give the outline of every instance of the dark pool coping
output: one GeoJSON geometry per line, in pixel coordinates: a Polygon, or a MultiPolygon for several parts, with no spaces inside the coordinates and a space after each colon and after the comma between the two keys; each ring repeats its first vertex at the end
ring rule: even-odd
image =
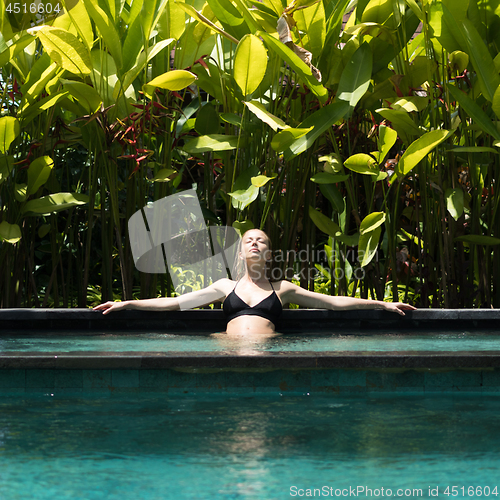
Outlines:
{"type": "Polygon", "coordinates": [[[161,370],[172,369],[193,371],[210,369],[219,370],[223,369],[238,370],[286,369],[290,370],[319,369],[399,369],[403,370],[414,369],[441,369],[445,370],[460,369],[483,370],[500,368],[500,351],[436,352],[358,352],[280,352],[248,354],[229,352],[198,353],[200,352],[180,353],[146,352],[72,352],[68,353],[8,352],[0,355],[0,369],[110,369],[161,370]]]}
{"type": "MultiPolygon", "coordinates": [[[[0,334],[5,331],[20,330],[30,331],[37,330],[78,330],[119,331],[123,332],[144,330],[177,333],[217,332],[225,330],[226,322],[222,310],[201,310],[166,312],[120,311],[106,315],[90,309],[37,309],[20,308],[16,309],[0,309],[0,334]]],[[[325,310],[284,310],[281,322],[277,327],[278,331],[285,333],[303,333],[325,331],[337,332],[348,330],[379,330],[383,329],[410,330],[418,329],[449,330],[479,329],[500,330],[500,309],[422,309],[408,312],[404,316],[380,310],[329,311],[325,310]]]]}

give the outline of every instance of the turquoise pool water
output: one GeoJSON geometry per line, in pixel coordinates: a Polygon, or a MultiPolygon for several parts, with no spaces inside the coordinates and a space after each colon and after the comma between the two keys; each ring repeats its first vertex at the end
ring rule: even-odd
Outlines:
{"type": "Polygon", "coordinates": [[[83,334],[73,333],[69,334],[39,333],[35,335],[17,332],[0,336],[0,353],[16,351],[59,352],[89,351],[120,352],[132,351],[137,352],[192,352],[237,351],[244,349],[261,352],[288,351],[292,352],[309,351],[321,352],[328,351],[500,351],[500,337],[497,332],[444,332],[440,331],[423,333],[384,331],[377,331],[369,334],[329,334],[285,335],[268,338],[256,336],[250,338],[229,336],[224,334],[210,335],[198,335],[150,333],[126,334],[119,333],[83,334]]]}
{"type": "Polygon", "coordinates": [[[158,499],[259,500],[306,498],[307,489],[322,491],[322,498],[338,498],[334,490],[354,488],[359,499],[389,496],[388,489],[394,498],[429,497],[429,488],[438,488],[439,498],[453,498],[445,494],[446,487],[457,486],[458,498],[470,498],[469,487],[489,493],[487,497],[498,498],[500,459],[500,398],[462,395],[361,397],[283,396],[215,396],[179,397],[146,395],[101,397],[94,395],[65,396],[51,395],[10,396],[4,393],[0,399],[0,499],[5,500],[17,499],[148,500],[158,499]]]}

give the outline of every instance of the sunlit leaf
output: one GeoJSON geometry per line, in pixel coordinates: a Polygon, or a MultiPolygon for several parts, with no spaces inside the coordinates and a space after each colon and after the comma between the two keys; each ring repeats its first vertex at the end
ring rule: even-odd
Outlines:
{"type": "Polygon", "coordinates": [[[275,132],[279,129],[284,129],[289,126],[279,118],[274,115],[266,110],[265,106],[261,102],[255,101],[245,102],[244,103],[252,113],[256,115],[259,119],[271,127],[275,132]]]}
{"type": "Polygon", "coordinates": [[[209,135],[206,135],[195,138],[186,143],[183,149],[189,153],[202,153],[212,151],[221,151],[235,149],[238,145],[238,136],[225,135],[221,134],[213,134],[209,135]]]}
{"type": "Polygon", "coordinates": [[[33,161],[30,165],[28,169],[28,175],[27,194],[28,196],[37,192],[40,187],[43,186],[48,179],[51,173],[54,163],[52,159],[48,156],[42,156],[33,161]]]}
{"type": "Polygon", "coordinates": [[[396,174],[401,177],[406,175],[422,160],[435,148],[449,136],[449,130],[436,130],[427,133],[415,141],[409,146],[396,166],[395,171],[396,174]]]}
{"type": "Polygon", "coordinates": [[[304,136],[313,129],[313,127],[305,128],[293,128],[289,127],[281,131],[274,136],[271,142],[271,146],[275,151],[279,152],[283,152],[293,144],[294,144],[296,140],[304,136]]]}
{"type": "Polygon", "coordinates": [[[21,129],[20,124],[17,118],[10,116],[4,116],[0,118],[0,153],[5,154],[8,150],[11,144],[16,138],[20,133],[21,129]]]}
{"type": "Polygon", "coordinates": [[[363,220],[360,225],[360,234],[363,235],[369,232],[374,230],[380,226],[385,222],[386,218],[386,214],[383,212],[373,212],[366,216],[363,220]]]}
{"type": "Polygon", "coordinates": [[[153,178],[152,181],[157,182],[168,182],[172,181],[171,176],[176,173],[176,171],[172,169],[160,169],[153,178]]]}
{"type": "Polygon", "coordinates": [[[252,93],[258,88],[264,77],[267,66],[267,51],[262,41],[254,35],[249,34],[244,36],[238,44],[235,55],[233,72],[235,81],[240,88],[244,97],[252,93]]]}
{"type": "Polygon", "coordinates": [[[20,227],[16,224],[11,224],[6,221],[2,221],[0,224],[0,240],[4,241],[11,244],[15,244],[20,240],[22,236],[20,227]]]}
{"type": "Polygon", "coordinates": [[[152,95],[154,88],[159,88],[174,91],[182,90],[192,84],[197,78],[195,74],[185,70],[171,70],[155,78],[143,86],[143,90],[148,96],[152,95]]]}
{"type": "Polygon", "coordinates": [[[464,210],[464,194],[462,188],[448,188],[445,192],[445,197],[448,211],[456,221],[461,216],[464,210]]]}
{"type": "Polygon", "coordinates": [[[64,69],[74,74],[89,75],[92,70],[92,66],[89,52],[85,45],[81,42],[71,33],[62,29],[49,26],[45,26],[35,32],[40,40],[45,50],[49,55],[51,59],[64,69]]]}
{"type": "Polygon", "coordinates": [[[357,154],[353,155],[344,161],[344,166],[349,169],[355,172],[366,175],[378,176],[380,171],[379,171],[376,160],[371,156],[362,152],[357,154]]]}
{"type": "Polygon", "coordinates": [[[277,177],[276,176],[268,177],[264,175],[258,175],[260,176],[253,177],[251,178],[251,182],[253,186],[258,187],[262,187],[266,185],[269,181],[277,177]]]}
{"type": "Polygon", "coordinates": [[[362,258],[360,265],[363,267],[369,264],[376,255],[379,243],[381,232],[382,227],[378,227],[373,230],[360,235],[358,245],[358,256],[362,258]]]}
{"type": "Polygon", "coordinates": [[[28,201],[24,206],[22,210],[22,214],[46,215],[57,212],[88,203],[89,199],[87,195],[76,193],[61,192],[59,193],[49,195],[36,199],[28,201]]]}

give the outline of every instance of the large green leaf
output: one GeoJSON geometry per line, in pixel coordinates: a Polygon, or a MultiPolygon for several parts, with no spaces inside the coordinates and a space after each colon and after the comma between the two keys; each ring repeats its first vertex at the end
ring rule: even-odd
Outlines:
{"type": "Polygon", "coordinates": [[[380,108],[375,110],[384,118],[390,121],[392,126],[397,132],[398,135],[402,138],[404,142],[410,142],[415,136],[418,137],[423,134],[422,132],[406,111],[399,109],[380,108]]]}
{"type": "Polygon", "coordinates": [[[394,145],[397,139],[397,132],[389,127],[385,126],[379,126],[378,148],[379,146],[378,158],[377,158],[379,165],[384,161],[387,155],[391,149],[394,145]]]}
{"type": "Polygon", "coordinates": [[[289,64],[290,66],[300,77],[307,85],[314,94],[319,98],[322,103],[326,102],[328,95],[327,89],[314,77],[312,72],[308,65],[305,63],[288,47],[275,38],[268,34],[263,32],[259,32],[258,36],[262,37],[268,48],[274,52],[289,64]]]}
{"type": "Polygon", "coordinates": [[[244,103],[252,113],[256,115],[260,120],[267,124],[275,131],[279,129],[284,129],[289,126],[279,118],[267,111],[264,105],[257,101],[244,102],[244,103]]]}
{"type": "Polygon", "coordinates": [[[493,122],[491,120],[475,101],[470,98],[460,90],[452,85],[449,85],[447,88],[454,100],[456,100],[463,108],[466,112],[482,130],[497,140],[500,140],[500,133],[493,122]]]}
{"type": "Polygon", "coordinates": [[[363,235],[375,230],[385,222],[386,218],[386,214],[383,212],[372,212],[364,218],[360,225],[360,234],[363,235]]]}
{"type": "Polygon", "coordinates": [[[337,95],[337,99],[348,102],[353,109],[368,89],[370,84],[372,73],[372,53],[370,47],[367,43],[363,43],[354,53],[346,65],[340,79],[337,95]]]}
{"type": "Polygon", "coordinates": [[[0,53],[0,68],[4,66],[12,60],[16,56],[20,53],[30,44],[34,42],[32,35],[26,34],[0,53]]]}
{"type": "Polygon", "coordinates": [[[437,130],[428,132],[418,139],[413,142],[407,149],[396,166],[395,173],[400,177],[407,175],[412,169],[436,147],[448,137],[450,132],[447,130],[437,130]]]}
{"type": "Polygon", "coordinates": [[[8,243],[13,244],[17,243],[22,237],[20,227],[16,224],[11,224],[6,221],[0,222],[0,240],[5,241],[8,243]]]}
{"type": "Polygon", "coordinates": [[[315,209],[311,206],[309,206],[308,212],[311,219],[316,226],[324,233],[334,238],[342,235],[340,227],[333,221],[331,219],[315,209]]]}
{"type": "Polygon", "coordinates": [[[48,179],[52,170],[54,163],[52,159],[48,156],[42,156],[33,161],[30,165],[28,169],[28,173],[27,196],[31,195],[37,192],[40,187],[43,186],[48,179]]]}
{"type": "Polygon", "coordinates": [[[319,184],[319,187],[322,194],[328,199],[331,204],[333,209],[338,213],[342,213],[344,210],[345,203],[341,193],[337,187],[333,184],[319,184]]]}
{"type": "Polygon", "coordinates": [[[41,42],[45,50],[53,61],[57,63],[60,67],[74,74],[86,75],[90,74],[92,70],[92,66],[89,52],[85,45],[69,32],[62,29],[49,26],[45,26],[37,31],[37,35],[41,42]]]}
{"type": "Polygon", "coordinates": [[[171,70],[155,78],[143,86],[143,90],[150,98],[155,88],[160,88],[172,91],[179,91],[191,85],[196,79],[196,75],[186,70],[171,70]]]}
{"type": "Polygon", "coordinates": [[[334,184],[345,181],[349,178],[349,175],[343,174],[333,174],[326,172],[319,172],[313,176],[310,180],[318,184],[334,184]]]}
{"type": "Polygon", "coordinates": [[[293,17],[297,24],[297,28],[305,34],[302,38],[302,42],[305,48],[311,51],[312,54],[316,57],[320,55],[325,43],[326,32],[325,19],[325,12],[323,2],[316,2],[305,9],[297,11],[293,17]]]}
{"type": "Polygon", "coordinates": [[[296,141],[298,139],[305,136],[308,133],[313,130],[313,127],[303,128],[294,128],[288,127],[276,134],[273,138],[271,142],[271,147],[277,152],[282,152],[292,146],[296,141]]]}
{"type": "Polygon", "coordinates": [[[66,90],[82,105],[82,107],[86,110],[88,114],[93,114],[100,108],[103,101],[98,92],[88,84],[71,80],[65,80],[61,80],[66,90]]]}
{"type": "Polygon", "coordinates": [[[63,90],[62,91],[54,93],[24,107],[22,111],[18,116],[20,116],[23,126],[25,126],[37,116],[54,106],[68,95],[68,91],[63,90]]]}
{"type": "Polygon", "coordinates": [[[221,151],[235,149],[238,145],[238,136],[225,135],[221,134],[212,134],[195,138],[186,143],[184,147],[184,150],[189,153],[201,153],[213,151],[221,151]]]}
{"type": "Polygon", "coordinates": [[[284,153],[285,160],[288,161],[305,151],[312,146],[318,137],[343,118],[349,110],[349,104],[344,101],[334,103],[330,104],[320,109],[308,117],[300,124],[298,128],[304,128],[315,127],[304,136],[296,140],[284,153]]]}
{"type": "Polygon", "coordinates": [[[22,214],[45,215],[57,212],[88,203],[89,199],[87,195],[76,193],[61,192],[59,193],[49,195],[36,199],[28,201],[24,206],[22,210],[22,214]]]}
{"type": "Polygon", "coordinates": [[[258,88],[264,77],[267,67],[267,51],[264,45],[260,39],[254,35],[245,35],[239,43],[236,50],[233,70],[234,74],[234,78],[237,84],[240,88],[244,96],[252,93],[258,88]]]}
{"type": "Polygon", "coordinates": [[[16,138],[20,133],[21,129],[20,124],[17,118],[10,116],[4,116],[0,118],[0,153],[5,154],[8,150],[11,144],[16,138]]]}
{"type": "Polygon", "coordinates": [[[244,16],[230,0],[208,0],[207,2],[210,7],[225,30],[227,32],[231,34],[237,39],[241,39],[246,35],[250,33],[250,31],[245,21],[244,16]]]}
{"type": "Polygon", "coordinates": [[[471,244],[486,246],[496,245],[500,245],[500,238],[490,237],[492,236],[478,235],[466,235],[460,236],[455,238],[454,241],[458,241],[465,242],[471,244]]]}
{"type": "Polygon", "coordinates": [[[259,170],[257,166],[253,166],[243,171],[236,180],[233,186],[233,191],[227,194],[232,197],[232,203],[233,207],[239,210],[243,210],[255,200],[258,196],[259,188],[252,183],[252,178],[259,176],[259,170]]]}
{"type": "Polygon", "coordinates": [[[4,155],[0,155],[0,184],[1,184],[7,180],[13,169],[14,162],[14,158],[11,156],[4,155]]]}
{"type": "Polygon", "coordinates": [[[372,231],[366,232],[360,235],[359,239],[358,248],[358,258],[362,256],[361,264],[359,264],[363,267],[368,265],[375,256],[377,252],[382,227],[378,227],[372,231]]]}
{"type": "Polygon", "coordinates": [[[447,210],[456,221],[463,213],[464,209],[464,194],[462,188],[449,188],[445,191],[445,195],[447,206],[447,210]]]}
{"type": "Polygon", "coordinates": [[[467,46],[467,52],[473,65],[484,96],[488,101],[492,102],[494,94],[500,84],[500,77],[496,69],[489,51],[483,40],[470,20],[465,19],[461,21],[461,27],[467,46]]]}
{"type": "Polygon", "coordinates": [[[359,153],[350,157],[344,161],[344,166],[353,171],[361,174],[374,176],[378,176],[380,172],[378,168],[376,160],[371,156],[367,154],[363,153],[359,153]]]}
{"type": "Polygon", "coordinates": [[[98,0],[83,0],[87,11],[97,27],[107,48],[111,54],[118,69],[122,67],[122,46],[119,34],[114,23],[114,19],[107,14],[99,5],[98,0]]]}

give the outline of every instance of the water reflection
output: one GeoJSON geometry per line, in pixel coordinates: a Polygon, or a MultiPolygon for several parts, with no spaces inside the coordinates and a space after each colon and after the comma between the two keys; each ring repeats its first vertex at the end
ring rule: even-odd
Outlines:
{"type": "Polygon", "coordinates": [[[262,351],[267,351],[271,350],[271,347],[277,344],[277,340],[283,336],[279,333],[239,333],[237,334],[218,333],[210,335],[210,337],[215,340],[214,350],[217,351],[231,352],[240,355],[255,355],[262,354],[262,351]]]}

